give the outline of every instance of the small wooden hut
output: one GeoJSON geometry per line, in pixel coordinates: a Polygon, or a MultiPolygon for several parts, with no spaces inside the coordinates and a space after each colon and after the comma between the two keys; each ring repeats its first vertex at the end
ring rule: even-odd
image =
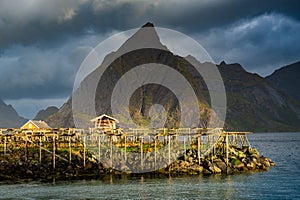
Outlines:
{"type": "Polygon", "coordinates": [[[113,130],[117,128],[117,123],[118,123],[120,122],[116,119],[112,117],[105,114],[102,115],[97,117],[91,120],[91,122],[94,122],[94,128],[108,129],[112,129],[113,130]]]}
{"type": "Polygon", "coordinates": [[[24,124],[20,129],[33,130],[49,129],[51,129],[51,128],[45,121],[37,120],[30,120],[24,124]]]}

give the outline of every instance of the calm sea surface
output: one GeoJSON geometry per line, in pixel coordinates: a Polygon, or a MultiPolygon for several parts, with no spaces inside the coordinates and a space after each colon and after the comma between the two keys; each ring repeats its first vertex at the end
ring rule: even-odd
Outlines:
{"type": "Polygon", "coordinates": [[[271,168],[268,172],[248,173],[229,175],[197,176],[171,177],[162,178],[130,177],[120,179],[109,177],[100,180],[62,181],[51,183],[45,183],[33,182],[25,184],[6,184],[0,183],[0,199],[300,199],[300,133],[257,133],[249,136],[249,140],[252,146],[257,148],[261,154],[272,159],[277,165],[271,168]]]}

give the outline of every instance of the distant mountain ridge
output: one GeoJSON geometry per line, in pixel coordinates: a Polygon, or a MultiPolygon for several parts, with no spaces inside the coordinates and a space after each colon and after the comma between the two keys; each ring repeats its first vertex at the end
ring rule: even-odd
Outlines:
{"type": "MultiPolygon", "coordinates": [[[[244,70],[242,66],[238,64],[227,64],[223,61],[218,67],[225,84],[227,99],[227,117],[225,123],[225,129],[230,130],[253,131],[259,132],[270,131],[300,131],[300,104],[287,92],[278,88],[273,82],[256,74],[252,74],[244,70]]],[[[159,38],[154,28],[150,29],[141,29],[125,42],[117,52],[113,52],[107,55],[102,64],[107,63],[117,55],[122,55],[121,58],[114,59],[99,81],[99,70],[101,66],[85,78],[75,93],[79,91],[85,94],[89,94],[89,90],[93,90],[90,85],[96,84],[96,97],[90,101],[96,101],[95,108],[97,114],[111,114],[110,101],[111,92],[114,86],[123,74],[129,71],[134,66],[140,65],[144,63],[161,63],[169,66],[178,71],[188,79],[196,93],[201,107],[202,127],[206,126],[212,114],[209,103],[209,92],[203,80],[185,58],[176,56],[160,43],[159,38]],[[161,47],[161,50],[153,49],[145,49],[142,51],[133,51],[123,55],[125,47],[136,44],[140,39],[143,43],[152,42],[161,47]]],[[[162,104],[168,113],[168,124],[175,127],[180,115],[178,102],[175,97],[167,88],[154,84],[144,86],[135,91],[130,101],[131,116],[138,122],[147,121],[150,107],[154,104],[162,104]]],[[[48,118],[47,121],[51,127],[75,127],[72,110],[72,105],[73,98],[71,98],[60,108],[58,112],[48,118]]],[[[79,102],[73,102],[83,108],[87,108],[90,102],[88,101],[83,101],[79,102]]],[[[76,116],[80,115],[83,120],[89,120],[90,116],[79,113],[75,113],[76,116]]],[[[197,64],[201,67],[206,67],[210,64],[202,64],[197,61],[197,64]]],[[[145,27],[153,27],[149,22],[145,27]]]]}
{"type": "Polygon", "coordinates": [[[56,113],[56,111],[57,113],[59,109],[58,108],[54,106],[51,106],[49,107],[44,110],[40,110],[36,115],[34,118],[34,120],[44,120],[48,118],[50,116],[56,113]]]}
{"type": "Polygon", "coordinates": [[[24,118],[20,116],[19,116],[15,109],[10,105],[7,105],[0,97],[0,128],[18,128],[22,126],[22,125],[28,120],[24,118]]]}
{"type": "Polygon", "coordinates": [[[279,69],[274,72],[269,76],[265,78],[273,85],[288,94],[299,102],[300,102],[300,61],[283,67],[279,69]]]}
{"type": "Polygon", "coordinates": [[[219,68],[223,78],[226,90],[228,106],[227,107],[226,128],[232,130],[247,130],[264,132],[265,131],[295,131],[300,130],[300,104],[287,94],[280,90],[266,79],[256,74],[250,73],[244,70],[240,64],[230,64],[220,63],[219,68]]]}

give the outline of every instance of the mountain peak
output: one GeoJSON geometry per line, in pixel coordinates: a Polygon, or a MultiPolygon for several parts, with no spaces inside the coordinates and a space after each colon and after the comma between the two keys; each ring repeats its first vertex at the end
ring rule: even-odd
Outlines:
{"type": "Polygon", "coordinates": [[[228,64],[224,61],[222,61],[218,66],[220,67],[227,68],[237,71],[243,72],[247,72],[246,71],[242,66],[242,65],[238,63],[234,63],[228,64]]]}
{"type": "Polygon", "coordinates": [[[162,44],[160,40],[159,36],[152,22],[148,22],[145,24],[127,40],[119,49],[119,53],[123,53],[129,50],[141,49],[142,48],[147,48],[162,49],[168,51],[167,47],[162,44]]]}
{"type": "Polygon", "coordinates": [[[218,65],[222,66],[223,65],[227,65],[227,64],[224,60],[218,65]]]}
{"type": "Polygon", "coordinates": [[[147,27],[154,27],[154,24],[152,22],[148,22],[142,26],[142,28],[147,27]]]}
{"type": "Polygon", "coordinates": [[[51,106],[49,107],[44,110],[40,110],[36,115],[34,118],[34,120],[45,120],[50,116],[57,112],[58,112],[59,109],[58,108],[54,106],[51,106]]]}
{"type": "Polygon", "coordinates": [[[22,117],[20,117],[16,111],[11,105],[7,105],[1,98],[0,100],[0,127],[3,128],[17,128],[24,124],[27,120],[22,117]]]}
{"type": "Polygon", "coordinates": [[[278,69],[270,75],[265,78],[272,84],[300,102],[300,90],[298,86],[299,86],[300,82],[300,62],[295,62],[297,63],[290,64],[279,69],[278,69]]]}

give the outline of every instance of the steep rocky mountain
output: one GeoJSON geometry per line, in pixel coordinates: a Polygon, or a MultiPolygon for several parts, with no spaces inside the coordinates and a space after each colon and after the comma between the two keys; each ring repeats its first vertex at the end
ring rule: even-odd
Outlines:
{"type": "Polygon", "coordinates": [[[241,65],[237,64],[225,64],[224,62],[219,65],[219,69],[222,75],[225,84],[227,99],[227,110],[226,125],[227,129],[235,130],[268,131],[293,131],[300,130],[300,105],[292,98],[272,85],[264,78],[256,74],[249,73],[243,69],[241,65]]]}
{"type": "MultiPolygon", "coordinates": [[[[197,80],[200,76],[193,78],[193,74],[197,74],[196,70],[183,58],[175,55],[169,51],[165,46],[161,44],[158,36],[152,25],[148,23],[143,27],[147,27],[146,30],[142,28],[123,44],[118,50],[107,55],[104,60],[101,66],[85,78],[77,90],[64,106],[55,114],[49,117],[46,121],[52,126],[74,126],[74,122],[72,119],[73,113],[78,121],[75,124],[87,124],[91,118],[103,113],[112,114],[111,105],[111,100],[112,92],[118,81],[126,73],[137,66],[149,63],[156,63],[170,66],[177,70],[189,80],[199,100],[202,104],[200,111],[203,117],[201,126],[205,127],[210,115],[209,105],[201,92],[201,88],[206,86],[199,87],[200,80],[197,80]],[[136,45],[141,42],[149,48],[140,49],[136,45]],[[103,66],[110,62],[110,64],[101,76],[103,66]],[[72,104],[81,110],[73,110],[72,114],[72,104]],[[127,49],[139,49],[130,51],[126,54],[127,49]],[[80,95],[83,98],[73,98],[80,95]]],[[[180,117],[178,101],[175,96],[168,88],[158,84],[147,84],[135,90],[130,100],[130,114],[136,123],[143,124],[147,124],[150,120],[149,114],[151,106],[156,103],[162,105],[168,114],[166,126],[177,126],[178,117],[180,117]]],[[[123,116],[115,116],[120,120],[123,116]]],[[[186,104],[194,104],[187,101],[186,104]]],[[[122,110],[118,113],[122,114],[122,110]]],[[[84,127],[92,125],[89,124],[84,127]]]]}
{"type": "Polygon", "coordinates": [[[45,120],[50,127],[57,128],[65,127],[67,128],[71,127],[75,127],[73,118],[72,109],[72,102],[71,97],[57,112],[50,116],[45,120]]]}
{"type": "MultiPolygon", "coordinates": [[[[148,23],[136,33],[121,46],[118,50],[107,55],[102,63],[97,69],[87,76],[66,104],[56,113],[48,118],[47,121],[51,127],[67,127],[80,126],[85,127],[93,125],[88,123],[90,119],[97,115],[105,113],[110,115],[112,113],[111,104],[120,105],[123,99],[112,99],[112,94],[115,87],[123,75],[131,71],[136,67],[149,63],[154,63],[169,66],[181,74],[189,82],[197,97],[199,105],[199,111],[201,120],[200,127],[206,127],[215,113],[210,108],[210,98],[208,90],[203,78],[193,66],[197,65],[203,68],[210,67],[210,63],[202,63],[189,57],[181,57],[170,52],[160,41],[154,27],[148,23]],[[140,43],[149,48],[138,49],[134,46],[140,43]],[[125,51],[129,49],[133,49],[130,51],[125,51]],[[103,71],[106,65],[108,67],[103,71]]],[[[227,64],[223,61],[218,67],[225,84],[227,99],[227,114],[225,128],[229,130],[258,131],[283,131],[300,130],[300,105],[289,96],[272,85],[265,79],[255,74],[248,73],[238,64],[227,64]]],[[[180,107],[186,105],[180,105],[174,93],[167,87],[154,83],[146,84],[138,88],[133,92],[129,102],[130,115],[133,119],[135,123],[146,125],[150,120],[149,114],[153,105],[158,104],[162,105],[168,115],[166,116],[167,122],[163,126],[170,127],[176,127],[181,116],[180,107]]],[[[128,109],[121,107],[119,111],[120,116],[113,116],[119,119],[123,120],[122,109],[128,109]]],[[[138,74],[133,78],[129,78],[126,83],[129,85],[133,80],[139,79],[138,74]]],[[[119,90],[120,97],[127,95],[125,91],[119,90]]],[[[192,105],[194,102],[188,100],[184,103],[192,105]]],[[[149,70],[149,76],[152,72],[148,66],[143,67],[149,70]]],[[[196,106],[189,110],[191,114],[196,106]]],[[[167,74],[159,75],[168,78],[167,74]]],[[[191,115],[190,119],[196,117],[191,115]]]]}
{"type": "Polygon", "coordinates": [[[56,111],[57,113],[59,109],[58,108],[54,106],[51,106],[49,107],[44,110],[44,109],[39,111],[34,118],[34,120],[44,120],[48,118],[50,116],[56,113],[56,111]]]}
{"type": "Polygon", "coordinates": [[[291,64],[281,68],[277,70],[269,76],[265,78],[276,87],[288,94],[292,97],[295,98],[300,104],[300,62],[296,62],[296,63],[291,64]]]}
{"type": "Polygon", "coordinates": [[[0,128],[18,128],[22,126],[22,125],[28,120],[24,118],[19,116],[15,109],[10,105],[7,105],[1,98],[0,100],[0,128]]]}

